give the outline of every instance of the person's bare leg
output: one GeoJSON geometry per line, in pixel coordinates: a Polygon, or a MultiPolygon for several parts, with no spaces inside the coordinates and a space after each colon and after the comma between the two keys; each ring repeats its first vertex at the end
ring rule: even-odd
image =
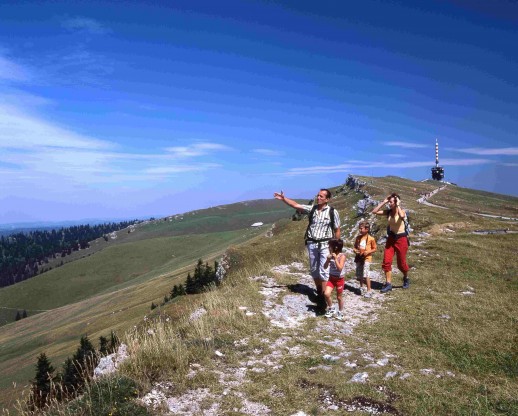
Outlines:
{"type": "Polygon", "coordinates": [[[324,295],[326,303],[326,305],[328,309],[332,307],[332,303],[331,296],[333,289],[332,287],[328,286],[325,287],[324,295]]]}

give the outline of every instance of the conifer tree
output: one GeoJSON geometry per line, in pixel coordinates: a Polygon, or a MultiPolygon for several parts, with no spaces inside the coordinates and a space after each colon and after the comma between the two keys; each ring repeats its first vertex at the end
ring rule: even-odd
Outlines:
{"type": "Polygon", "coordinates": [[[19,321],[21,318],[21,316],[19,311],[18,310],[15,317],[15,321],[19,321]]]}
{"type": "MultiPolygon", "coordinates": [[[[63,365],[62,372],[60,375],[60,382],[62,389],[62,393],[66,397],[67,396],[71,396],[75,391],[78,385],[78,373],[72,360],[69,356],[65,361],[63,365]]],[[[60,397],[63,399],[64,397],[60,397]]]]}
{"type": "Polygon", "coordinates": [[[197,293],[197,290],[198,286],[196,280],[195,282],[195,278],[191,277],[191,275],[189,272],[188,274],[185,285],[185,292],[188,294],[193,294],[197,293]]]}
{"type": "Polygon", "coordinates": [[[99,353],[104,356],[108,355],[108,340],[106,337],[102,336],[100,336],[99,339],[99,353]]]}
{"type": "Polygon", "coordinates": [[[22,319],[27,318],[28,314],[27,316],[27,312],[24,308],[22,315],[22,319]]]}
{"type": "Polygon", "coordinates": [[[170,298],[173,299],[177,297],[178,295],[179,297],[178,290],[178,286],[176,285],[174,285],[170,293],[170,298]]]}
{"type": "Polygon", "coordinates": [[[42,408],[47,404],[51,397],[53,386],[54,377],[53,374],[55,370],[51,364],[45,353],[41,353],[38,357],[36,368],[36,373],[35,378],[32,382],[32,388],[31,407],[36,408],[42,408]]]}
{"type": "Polygon", "coordinates": [[[186,295],[186,293],[185,286],[183,285],[178,285],[178,296],[182,296],[186,295]]]}

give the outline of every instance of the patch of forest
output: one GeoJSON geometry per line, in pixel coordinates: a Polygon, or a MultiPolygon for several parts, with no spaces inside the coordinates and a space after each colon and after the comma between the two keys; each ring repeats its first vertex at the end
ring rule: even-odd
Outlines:
{"type": "Polygon", "coordinates": [[[0,236],[0,287],[8,286],[28,279],[40,273],[43,265],[47,264],[51,258],[64,257],[75,251],[90,248],[90,242],[103,236],[108,241],[108,234],[128,227],[138,222],[136,219],[131,221],[115,222],[93,225],[81,225],[49,230],[37,230],[26,233],[21,232],[7,236],[0,236]]]}

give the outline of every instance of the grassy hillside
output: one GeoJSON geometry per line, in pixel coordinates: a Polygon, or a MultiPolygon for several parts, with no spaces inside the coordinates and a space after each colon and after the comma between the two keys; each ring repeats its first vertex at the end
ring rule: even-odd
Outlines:
{"type": "Polygon", "coordinates": [[[76,260],[19,284],[0,289],[0,317],[5,319],[0,330],[0,403],[8,403],[12,397],[16,397],[24,383],[33,376],[35,359],[43,348],[60,363],[74,352],[81,335],[87,333],[95,344],[99,335],[106,335],[113,329],[123,332],[138,322],[149,311],[151,302],[160,303],[175,284],[183,283],[186,275],[198,258],[211,261],[219,256],[231,245],[237,245],[249,239],[260,238],[269,227],[268,222],[291,215],[292,210],[269,201],[250,201],[194,212],[182,220],[178,217],[178,226],[172,221],[158,220],[141,224],[131,234],[124,230],[117,233],[117,239],[106,242],[101,238],[92,244],[92,249],[74,253],[76,260]],[[6,325],[7,321],[12,321],[17,310],[27,309],[29,318],[6,325]],[[265,226],[257,228],[250,228],[251,223],[259,221],[264,222],[265,226]],[[216,221],[221,212],[227,212],[226,220],[216,221]],[[12,382],[18,383],[16,389],[12,389],[12,382]]]}
{"type": "MultiPolygon", "coordinates": [[[[188,403],[194,415],[213,408],[222,414],[362,414],[374,412],[397,415],[518,415],[518,375],[517,320],[518,264],[512,255],[518,242],[518,233],[499,235],[476,235],[473,230],[505,228],[518,231],[517,221],[482,217],[474,207],[484,207],[486,213],[509,216],[518,206],[518,199],[449,187],[434,196],[430,202],[449,208],[443,209],[416,203],[418,197],[437,188],[437,183],[417,182],[393,177],[364,179],[364,190],[378,200],[395,190],[401,194],[404,207],[411,210],[413,231],[409,256],[411,289],[400,290],[401,274],[395,273],[393,293],[367,300],[358,296],[350,279],[346,293],[346,322],[330,321],[315,313],[307,293],[313,282],[297,270],[308,268],[302,240],[306,222],[285,222],[277,227],[272,238],[258,237],[230,250],[231,269],[222,287],[207,294],[183,297],[150,313],[145,309],[154,295],[159,300],[175,277],[159,276],[153,282],[118,291],[113,295],[99,295],[92,306],[86,301],[58,309],[38,323],[20,321],[0,343],[10,345],[10,354],[19,347],[17,333],[44,338],[37,328],[48,320],[62,321],[61,331],[91,328],[97,337],[103,319],[119,328],[137,325],[124,336],[132,357],[120,370],[119,377],[129,377],[139,385],[138,394],[141,398],[160,382],[173,383],[165,392],[171,403],[188,403]],[[99,305],[113,302],[114,319],[99,305]],[[202,307],[206,311],[199,319],[189,319],[190,314],[202,307]],[[99,311],[95,319],[86,318],[87,309],[99,311]],[[351,382],[359,374],[364,382],[351,382]],[[290,324],[279,328],[278,321],[290,324]],[[133,291],[139,292],[137,297],[129,296],[133,291]]],[[[340,187],[332,204],[340,210],[346,244],[350,248],[358,219],[354,205],[363,195],[340,187]]],[[[49,351],[53,363],[58,363],[67,347],[56,344],[49,351]]],[[[385,227],[384,218],[370,218],[380,238],[385,227]]],[[[94,402],[83,399],[84,414],[96,414],[94,402]]],[[[373,270],[379,270],[382,252],[382,246],[374,257],[373,270]]],[[[1,371],[13,370],[19,362],[14,358],[1,371]]],[[[352,276],[352,257],[348,255],[348,277],[352,276]]],[[[35,358],[28,352],[24,356],[27,362],[35,358]]],[[[150,408],[151,415],[161,413],[150,408]]],[[[62,409],[59,414],[72,414],[62,409]]]]}
{"type": "Polygon", "coordinates": [[[290,215],[291,210],[272,201],[256,200],[195,211],[163,219],[141,223],[130,233],[126,230],[117,232],[117,238],[106,241],[101,238],[92,242],[90,249],[79,251],[65,258],[67,262],[61,267],[55,267],[63,259],[59,258],[50,262],[49,267],[54,267],[47,272],[15,285],[0,289],[0,326],[13,321],[17,310],[26,310],[30,315],[79,301],[99,293],[114,290],[152,278],[162,273],[182,267],[210,253],[221,250],[231,244],[237,244],[260,233],[264,229],[248,227],[255,222],[271,223],[276,220],[290,215]]]}

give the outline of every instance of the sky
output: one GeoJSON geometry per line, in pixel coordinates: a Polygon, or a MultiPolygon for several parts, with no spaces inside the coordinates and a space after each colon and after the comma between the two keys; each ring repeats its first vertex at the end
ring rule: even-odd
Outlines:
{"type": "Polygon", "coordinates": [[[427,179],[435,162],[435,140],[439,142],[439,164],[445,168],[445,179],[464,187],[518,196],[518,1],[358,1],[168,1],[0,1],[0,222],[63,221],[98,218],[142,218],[162,216],[248,199],[269,198],[282,189],[291,198],[310,198],[321,188],[341,185],[349,174],[373,176],[395,175],[415,180],[427,179]]]}

